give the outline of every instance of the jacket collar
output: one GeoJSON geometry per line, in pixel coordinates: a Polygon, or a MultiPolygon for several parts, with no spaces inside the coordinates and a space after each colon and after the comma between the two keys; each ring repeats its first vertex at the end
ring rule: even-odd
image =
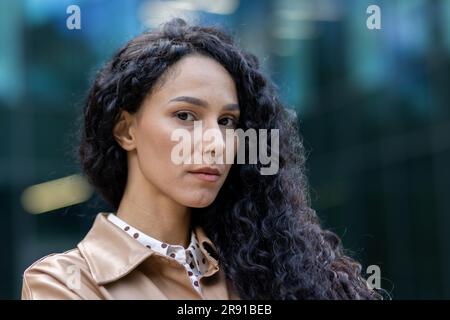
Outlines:
{"type": "MultiPolygon", "coordinates": [[[[94,280],[97,284],[102,285],[119,279],[129,273],[145,260],[156,252],[144,246],[106,219],[108,213],[104,212],[100,212],[97,216],[91,228],[85,237],[77,246],[87,263],[94,280]]],[[[200,226],[195,226],[194,231],[200,244],[200,249],[204,254],[209,263],[209,267],[204,276],[210,276],[219,270],[217,255],[217,249],[200,226]]]]}

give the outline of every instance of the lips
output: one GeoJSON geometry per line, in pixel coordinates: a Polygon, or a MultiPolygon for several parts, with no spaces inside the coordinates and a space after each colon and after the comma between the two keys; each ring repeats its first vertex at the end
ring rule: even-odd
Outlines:
{"type": "Polygon", "coordinates": [[[221,173],[218,169],[209,167],[204,167],[198,169],[189,171],[189,173],[193,175],[197,178],[204,181],[213,182],[219,180],[221,173]]]}

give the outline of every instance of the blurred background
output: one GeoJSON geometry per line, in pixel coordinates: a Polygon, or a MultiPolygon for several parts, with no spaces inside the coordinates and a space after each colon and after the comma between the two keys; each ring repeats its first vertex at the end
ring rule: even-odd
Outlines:
{"type": "Polygon", "coordinates": [[[50,253],[66,251],[76,246],[90,227],[97,212],[111,210],[82,178],[74,152],[77,146],[76,132],[84,98],[95,71],[126,41],[146,29],[155,27],[172,17],[179,16],[193,22],[221,25],[237,37],[241,46],[257,55],[265,72],[277,85],[283,102],[298,113],[301,131],[308,154],[308,176],[310,180],[313,205],[326,227],[337,233],[353,256],[363,263],[363,275],[368,265],[380,266],[383,287],[396,299],[450,299],[450,46],[450,1],[412,0],[186,0],[182,1],[116,0],[67,1],[63,0],[1,0],[0,5],[0,136],[3,142],[0,153],[0,299],[19,299],[23,271],[34,261],[50,253]],[[381,29],[369,29],[372,13],[366,11],[370,5],[378,5],[381,29]],[[67,27],[78,7],[81,29],[67,27]]]}

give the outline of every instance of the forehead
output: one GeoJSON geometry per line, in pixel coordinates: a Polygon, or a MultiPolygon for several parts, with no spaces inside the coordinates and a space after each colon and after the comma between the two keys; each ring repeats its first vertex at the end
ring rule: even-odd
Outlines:
{"type": "Polygon", "coordinates": [[[174,97],[182,95],[195,96],[196,94],[200,98],[217,100],[224,103],[237,103],[237,94],[235,84],[233,79],[226,69],[214,59],[200,55],[189,55],[181,59],[168,69],[162,77],[161,85],[157,85],[155,92],[155,98],[169,100],[174,97]]]}

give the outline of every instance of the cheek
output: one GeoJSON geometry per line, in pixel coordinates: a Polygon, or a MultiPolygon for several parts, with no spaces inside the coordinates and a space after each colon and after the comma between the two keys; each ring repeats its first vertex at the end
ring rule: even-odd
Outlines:
{"type": "MultiPolygon", "coordinates": [[[[153,121],[150,123],[143,123],[136,136],[137,142],[137,151],[140,164],[144,174],[150,174],[160,178],[166,181],[173,179],[177,173],[181,171],[181,167],[174,164],[171,160],[171,152],[177,142],[171,140],[171,135],[173,131],[169,123],[162,121],[157,122],[153,121]]],[[[155,177],[147,177],[151,179],[155,177]]]]}
{"type": "Polygon", "coordinates": [[[236,160],[237,153],[239,148],[239,140],[237,135],[230,134],[226,132],[222,132],[222,134],[224,141],[224,150],[222,158],[222,160],[227,166],[233,164],[236,160]]]}

